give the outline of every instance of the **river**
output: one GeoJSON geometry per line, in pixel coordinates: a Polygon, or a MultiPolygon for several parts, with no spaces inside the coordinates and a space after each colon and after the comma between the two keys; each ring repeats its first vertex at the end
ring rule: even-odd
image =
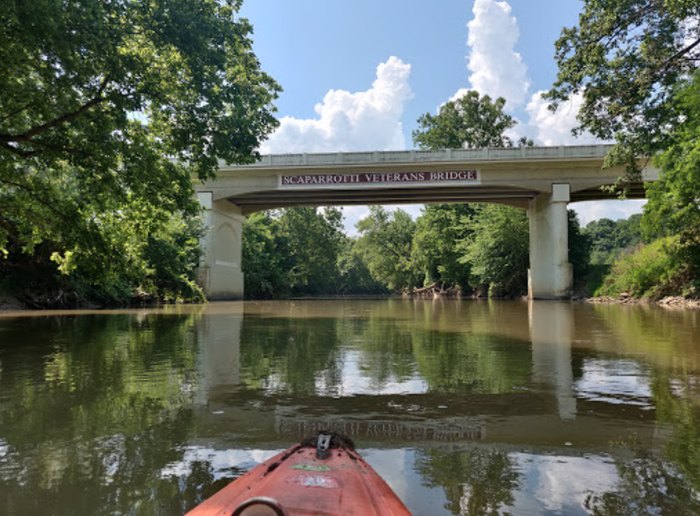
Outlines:
{"type": "Polygon", "coordinates": [[[156,309],[0,313],[0,513],[7,515],[47,514],[181,514],[253,466],[323,426],[350,433],[364,456],[416,515],[481,514],[492,511],[520,514],[655,513],[700,514],[700,311],[555,302],[388,299],[384,300],[235,302],[156,309]]]}

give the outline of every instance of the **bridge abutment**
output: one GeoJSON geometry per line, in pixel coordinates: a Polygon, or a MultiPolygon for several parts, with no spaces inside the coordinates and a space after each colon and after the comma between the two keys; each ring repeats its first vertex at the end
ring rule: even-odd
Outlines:
{"type": "Polygon", "coordinates": [[[561,299],[570,297],[573,285],[573,269],[568,260],[568,224],[567,205],[570,199],[570,184],[552,184],[551,193],[542,193],[531,200],[528,207],[530,267],[528,277],[528,298],[533,299],[561,299]]]}
{"type": "Polygon", "coordinates": [[[245,217],[241,214],[241,210],[232,203],[226,200],[213,201],[212,192],[197,192],[198,199],[204,210],[205,233],[201,240],[202,255],[197,273],[197,282],[209,300],[242,299],[244,292],[244,277],[241,264],[242,252],[242,234],[245,217]]]}

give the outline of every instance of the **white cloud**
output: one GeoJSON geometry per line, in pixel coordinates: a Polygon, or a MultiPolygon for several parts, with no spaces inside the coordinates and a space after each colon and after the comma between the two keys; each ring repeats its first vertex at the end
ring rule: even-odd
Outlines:
{"type": "Polygon", "coordinates": [[[641,213],[643,208],[647,201],[646,199],[631,199],[627,200],[614,200],[588,201],[569,204],[569,207],[577,212],[580,224],[584,226],[594,220],[605,218],[613,220],[625,219],[634,214],[641,213]]]}
{"type": "MultiPolygon", "coordinates": [[[[356,92],[341,90],[330,90],[315,108],[318,118],[300,119],[288,116],[281,118],[279,127],[261,147],[261,153],[265,154],[391,150],[402,150],[406,148],[401,120],[406,102],[413,97],[409,82],[411,66],[393,55],[385,62],[377,65],[376,78],[368,90],[356,92]]],[[[351,235],[356,234],[355,224],[370,213],[368,206],[343,206],[345,232],[351,235]]],[[[416,206],[412,211],[417,213],[420,207],[416,206]]]]}
{"type": "Polygon", "coordinates": [[[405,142],[401,120],[406,102],[414,96],[408,82],[412,67],[393,55],[385,62],[377,65],[376,78],[369,90],[352,93],[344,90],[330,90],[315,108],[318,117],[311,119],[300,119],[286,116],[281,119],[279,127],[261,147],[261,153],[340,152],[374,150],[401,150],[405,148],[405,142]]]}
{"type": "MultiPolygon", "coordinates": [[[[542,98],[543,91],[538,91],[532,95],[531,99],[526,108],[529,118],[528,123],[516,126],[515,131],[517,137],[523,134],[533,139],[536,145],[552,146],[561,145],[581,145],[607,143],[586,132],[576,137],[571,132],[578,124],[576,117],[583,102],[583,97],[579,94],[573,96],[566,102],[562,102],[554,113],[548,109],[548,101],[542,98]]],[[[569,206],[577,212],[581,225],[585,226],[591,221],[603,218],[608,218],[612,220],[625,219],[634,214],[641,212],[646,200],[603,200],[574,203],[569,206]]]]}
{"type": "Polygon", "coordinates": [[[602,143],[604,142],[586,131],[576,138],[571,131],[580,124],[576,118],[583,103],[583,95],[575,94],[567,101],[561,103],[556,111],[552,112],[549,108],[549,102],[543,98],[544,91],[538,91],[532,95],[526,107],[529,117],[529,121],[523,129],[534,140],[537,145],[551,146],[556,145],[581,145],[602,143]]]}
{"type": "Polygon", "coordinates": [[[469,33],[467,43],[471,50],[469,56],[468,67],[471,72],[469,78],[472,88],[483,94],[487,94],[494,98],[501,96],[507,100],[506,107],[511,109],[525,101],[530,82],[527,76],[527,69],[520,54],[514,51],[514,47],[520,35],[516,18],[511,15],[511,8],[507,1],[475,0],[473,8],[474,18],[467,24],[469,33]]]}
{"type": "Polygon", "coordinates": [[[558,455],[547,456],[524,453],[514,453],[509,456],[518,464],[518,468],[528,480],[524,490],[515,493],[514,513],[523,513],[526,507],[535,512],[552,512],[563,513],[584,511],[586,497],[592,493],[603,493],[611,486],[616,486],[619,477],[615,467],[607,457],[592,455],[577,457],[558,455]]]}

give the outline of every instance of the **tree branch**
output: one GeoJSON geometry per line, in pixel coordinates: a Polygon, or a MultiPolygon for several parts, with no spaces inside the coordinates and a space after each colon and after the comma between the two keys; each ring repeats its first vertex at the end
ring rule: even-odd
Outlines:
{"type": "Polygon", "coordinates": [[[96,95],[76,110],[62,115],[20,134],[0,134],[0,142],[27,142],[31,143],[33,137],[50,129],[68,122],[78,117],[88,110],[92,107],[106,100],[102,95],[109,81],[109,75],[106,75],[102,81],[96,95]]]}
{"type": "Polygon", "coordinates": [[[67,221],[69,220],[63,210],[57,208],[56,203],[42,197],[40,197],[40,192],[36,189],[24,184],[0,178],[0,182],[20,189],[30,194],[31,197],[40,204],[44,206],[57,215],[59,219],[67,221]]]}
{"type": "Polygon", "coordinates": [[[0,118],[0,123],[1,123],[15,116],[30,107],[33,103],[34,102],[31,102],[10,113],[0,118]]]}
{"type": "Polygon", "coordinates": [[[4,142],[0,142],[0,148],[8,150],[10,152],[23,158],[28,158],[36,154],[36,151],[32,150],[31,151],[27,150],[26,151],[4,142]]]}

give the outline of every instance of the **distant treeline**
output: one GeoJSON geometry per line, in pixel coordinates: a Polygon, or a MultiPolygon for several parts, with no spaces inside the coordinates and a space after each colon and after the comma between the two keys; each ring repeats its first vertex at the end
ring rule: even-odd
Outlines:
{"type": "MultiPolygon", "coordinates": [[[[524,210],[499,205],[477,204],[427,204],[415,222],[404,210],[387,211],[384,207],[372,206],[368,216],[356,223],[357,236],[347,237],[342,230],[342,211],[336,208],[294,208],[257,213],[251,216],[244,227],[243,261],[246,297],[265,298],[296,296],[382,294],[396,293],[420,295],[446,294],[514,297],[526,294],[529,251],[528,221],[524,210]]],[[[588,270],[591,241],[582,232],[574,212],[569,211],[570,256],[579,284],[588,270]]]]}
{"type": "MultiPolygon", "coordinates": [[[[357,223],[357,236],[346,236],[342,229],[343,212],[336,208],[294,208],[256,213],[249,218],[244,228],[243,260],[246,297],[258,299],[296,296],[393,294],[516,297],[526,294],[529,262],[527,217],[525,211],[500,205],[476,204],[427,204],[416,221],[400,209],[390,212],[382,207],[371,207],[369,215],[357,223]]],[[[692,295],[697,280],[683,255],[684,248],[678,244],[678,237],[666,236],[640,213],[622,220],[599,219],[581,228],[575,213],[569,209],[569,257],[574,269],[574,290],[577,295],[616,295],[626,292],[633,296],[654,298],[666,295],[692,295]]]]}

